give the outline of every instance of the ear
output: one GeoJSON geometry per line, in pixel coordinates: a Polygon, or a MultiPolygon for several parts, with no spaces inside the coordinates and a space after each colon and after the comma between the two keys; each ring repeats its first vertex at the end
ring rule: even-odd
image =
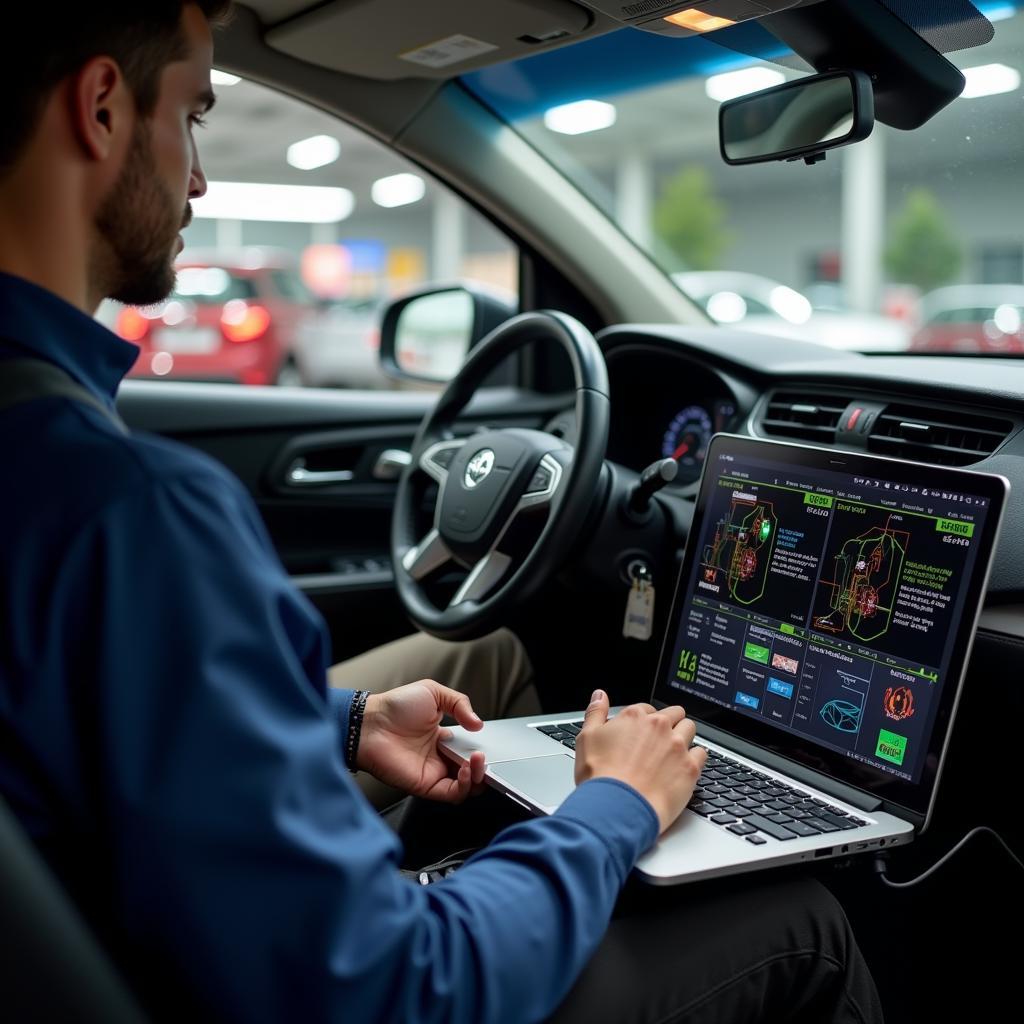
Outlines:
{"type": "Polygon", "coordinates": [[[71,117],[75,135],[88,156],[97,161],[107,160],[120,149],[121,140],[130,135],[134,118],[134,102],[128,85],[118,64],[111,57],[92,58],[70,80],[71,117]]]}

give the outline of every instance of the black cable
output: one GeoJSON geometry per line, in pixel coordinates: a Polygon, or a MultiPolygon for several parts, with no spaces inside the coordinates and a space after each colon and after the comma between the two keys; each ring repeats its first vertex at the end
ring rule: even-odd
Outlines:
{"type": "Polygon", "coordinates": [[[952,849],[920,876],[911,880],[903,882],[897,882],[890,879],[885,875],[886,863],[886,855],[876,856],[874,863],[874,868],[880,879],[886,886],[896,889],[905,889],[921,883],[933,874],[955,855],[971,838],[981,833],[989,833],[997,840],[1020,868],[1024,871],[1024,864],[999,834],[987,826],[980,826],[973,829],[958,842],[952,849]]]}

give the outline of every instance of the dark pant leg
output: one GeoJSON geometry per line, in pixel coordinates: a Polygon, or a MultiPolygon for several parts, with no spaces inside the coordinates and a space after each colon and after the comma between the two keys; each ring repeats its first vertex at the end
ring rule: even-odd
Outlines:
{"type": "MultiPolygon", "coordinates": [[[[881,1024],[884,1018],[875,985],[840,904],[820,882],[792,871],[778,870],[670,887],[652,887],[632,879],[624,890],[605,937],[560,1009],[551,1017],[555,1024],[741,1024],[745,1022],[808,1024],[881,1024]]],[[[463,848],[484,846],[501,828],[529,815],[490,789],[458,808],[408,798],[384,815],[405,842],[404,867],[418,868],[463,848]]]]}
{"type": "Polygon", "coordinates": [[[382,811],[382,818],[398,835],[403,843],[402,867],[415,870],[466,850],[473,850],[486,846],[497,833],[507,826],[531,818],[530,814],[494,790],[488,789],[479,795],[470,798],[463,805],[447,805],[409,797],[382,811]]]}
{"type": "Polygon", "coordinates": [[[559,1024],[636,1024],[777,1022],[875,1024],[883,1019],[877,992],[841,906],[822,884],[815,880],[786,873],[763,872],[756,876],[656,889],[631,883],[602,943],[553,1020],[559,1024]]]}

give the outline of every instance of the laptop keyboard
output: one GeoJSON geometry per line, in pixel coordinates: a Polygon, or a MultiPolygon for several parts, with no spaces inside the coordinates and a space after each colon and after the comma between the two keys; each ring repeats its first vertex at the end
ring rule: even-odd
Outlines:
{"type": "MultiPolygon", "coordinates": [[[[770,838],[782,841],[828,833],[848,831],[869,823],[840,808],[709,749],[707,762],[696,786],[688,808],[731,833],[755,845],[764,845],[770,838]]],[[[574,751],[577,737],[583,726],[583,719],[572,722],[538,726],[537,730],[574,751]]]]}

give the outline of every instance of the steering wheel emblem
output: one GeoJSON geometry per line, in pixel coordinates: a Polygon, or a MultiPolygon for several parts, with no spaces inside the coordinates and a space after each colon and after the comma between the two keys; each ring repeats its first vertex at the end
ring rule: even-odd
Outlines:
{"type": "Polygon", "coordinates": [[[473,455],[469,461],[463,479],[464,486],[469,489],[475,488],[489,475],[494,465],[495,453],[490,449],[483,449],[473,455]]]}

